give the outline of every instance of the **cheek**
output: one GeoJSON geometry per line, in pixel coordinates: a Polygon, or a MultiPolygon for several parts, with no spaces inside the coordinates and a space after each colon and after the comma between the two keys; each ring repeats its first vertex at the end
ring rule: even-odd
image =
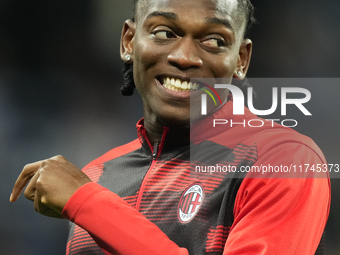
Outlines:
{"type": "Polygon", "coordinates": [[[163,68],[159,68],[164,66],[161,62],[163,58],[159,48],[153,46],[149,41],[145,40],[136,40],[134,50],[134,61],[133,66],[134,76],[134,80],[137,90],[141,96],[144,102],[144,106],[157,104],[158,96],[158,91],[156,86],[155,75],[160,73],[159,69],[165,69],[163,68]]]}
{"type": "Polygon", "coordinates": [[[135,42],[134,49],[134,76],[135,82],[137,89],[141,86],[143,82],[150,82],[150,78],[151,79],[155,78],[152,75],[154,70],[153,69],[159,61],[161,58],[160,53],[157,52],[157,48],[156,50],[149,42],[145,41],[138,40],[138,38],[137,37],[135,42]]]}
{"type": "Polygon", "coordinates": [[[221,78],[230,78],[232,77],[237,66],[237,58],[226,57],[216,61],[215,61],[213,65],[214,67],[213,69],[214,77],[221,78]]]}
{"type": "Polygon", "coordinates": [[[152,42],[148,35],[143,35],[143,34],[139,36],[136,36],[134,47],[134,56],[137,62],[142,65],[140,69],[146,69],[150,66],[154,65],[163,53],[164,55],[164,48],[162,47],[156,47],[152,42]]]}
{"type": "Polygon", "coordinates": [[[136,44],[136,46],[134,50],[134,65],[136,69],[136,71],[139,71],[138,74],[143,74],[142,70],[148,67],[152,62],[154,57],[152,56],[152,52],[150,48],[151,47],[146,44],[136,44]]]}
{"type": "Polygon", "coordinates": [[[149,68],[148,67],[152,65],[152,60],[153,58],[151,54],[152,54],[150,47],[146,44],[136,43],[135,44],[134,50],[133,69],[134,76],[134,80],[136,87],[139,92],[139,93],[143,94],[143,90],[146,80],[146,74],[145,70],[149,68]]]}

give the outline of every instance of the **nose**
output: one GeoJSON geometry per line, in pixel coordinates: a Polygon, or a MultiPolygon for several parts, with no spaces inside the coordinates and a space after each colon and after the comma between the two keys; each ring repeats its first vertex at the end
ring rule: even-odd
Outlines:
{"type": "Polygon", "coordinates": [[[172,65],[176,66],[180,69],[184,69],[197,68],[201,67],[203,64],[203,62],[198,53],[198,46],[196,42],[191,38],[182,37],[174,46],[173,50],[171,52],[168,56],[168,62],[172,65]]]}

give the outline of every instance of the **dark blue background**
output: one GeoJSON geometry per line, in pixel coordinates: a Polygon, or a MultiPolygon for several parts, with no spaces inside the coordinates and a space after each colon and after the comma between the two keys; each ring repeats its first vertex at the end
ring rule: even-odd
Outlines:
{"type": "MultiPolygon", "coordinates": [[[[119,48],[120,31],[124,20],[131,16],[132,0],[89,0],[75,1],[71,0],[49,1],[37,0],[33,1],[3,0],[0,4],[0,173],[1,180],[0,191],[0,254],[19,255],[51,255],[64,254],[67,236],[67,221],[43,217],[34,211],[32,203],[21,198],[14,205],[8,202],[12,187],[23,166],[27,163],[61,154],[81,168],[88,162],[112,148],[127,142],[136,137],[135,123],[142,117],[141,101],[137,94],[131,98],[122,97],[117,90],[122,81],[119,48]]],[[[283,0],[269,1],[259,0],[253,3],[257,8],[258,24],[249,36],[254,42],[253,57],[249,73],[249,77],[338,77],[340,54],[338,48],[340,19],[338,14],[340,10],[340,2],[335,0],[283,0]]],[[[323,121],[313,125],[307,125],[300,131],[309,135],[318,143],[331,163],[340,163],[339,152],[339,109],[338,98],[340,87],[328,87],[321,83],[312,95],[321,99],[313,102],[317,105],[327,101],[333,108],[330,112],[323,114],[323,121]]],[[[340,224],[338,216],[340,191],[339,180],[332,180],[333,198],[332,210],[326,232],[326,254],[340,254],[340,224]]],[[[256,91],[261,95],[261,86],[256,91]]]]}

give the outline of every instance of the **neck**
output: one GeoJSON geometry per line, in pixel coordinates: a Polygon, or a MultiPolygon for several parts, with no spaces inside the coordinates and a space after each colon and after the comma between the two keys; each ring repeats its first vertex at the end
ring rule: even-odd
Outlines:
{"type": "Polygon", "coordinates": [[[151,123],[145,119],[144,120],[144,125],[146,132],[148,138],[151,144],[153,144],[157,142],[160,142],[162,138],[163,132],[163,125],[160,125],[160,123],[151,123]]]}
{"type": "Polygon", "coordinates": [[[144,118],[144,125],[146,132],[146,134],[151,144],[153,144],[157,142],[161,142],[165,126],[169,127],[171,131],[172,136],[174,136],[175,140],[180,139],[191,137],[189,136],[190,128],[190,124],[188,123],[181,123],[183,124],[175,123],[168,123],[167,121],[156,118],[153,119],[146,115],[144,118]]]}

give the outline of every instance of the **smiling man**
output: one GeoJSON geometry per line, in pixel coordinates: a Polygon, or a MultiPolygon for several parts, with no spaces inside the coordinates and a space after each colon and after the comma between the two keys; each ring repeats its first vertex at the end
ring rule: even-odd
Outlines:
{"type": "MultiPolygon", "coordinates": [[[[135,18],[124,23],[121,40],[121,57],[125,64],[125,85],[121,88],[124,95],[132,94],[135,86],[143,99],[144,118],[137,123],[138,139],[112,150],[89,164],[81,171],[61,156],[26,165],[14,186],[10,201],[16,201],[28,182],[24,195],[34,202],[35,209],[43,215],[66,218],[72,221],[66,254],[125,254],[129,255],[200,254],[313,254],[321,252],[318,248],[328,216],[330,196],[328,178],[283,178],[275,173],[264,178],[251,178],[239,169],[267,165],[276,166],[294,164],[325,164],[325,160],[319,148],[308,138],[294,131],[275,124],[275,129],[271,128],[271,123],[258,129],[245,128],[239,121],[238,117],[232,116],[232,97],[227,89],[220,93],[222,105],[219,109],[209,109],[207,118],[198,118],[199,114],[192,115],[190,97],[199,98],[198,88],[202,85],[191,81],[192,78],[224,78],[228,84],[234,78],[243,80],[247,72],[253,43],[244,37],[253,20],[253,7],[248,0],[139,0],[136,4],[135,18]],[[219,128],[207,131],[206,124],[209,120],[229,116],[239,123],[231,129],[219,128]],[[221,171],[211,174],[192,170],[210,166],[222,169],[231,165],[239,172],[221,171]]],[[[257,118],[246,109],[244,118],[257,118]]]]}
{"type": "MultiPolygon", "coordinates": [[[[135,23],[127,21],[124,26],[121,52],[124,60],[127,56],[133,56],[128,62],[133,61],[134,79],[137,89],[143,98],[145,125],[150,140],[160,140],[162,135],[164,122],[179,125],[187,123],[190,117],[190,78],[227,78],[230,82],[232,77],[242,78],[246,73],[249,63],[251,52],[251,41],[243,38],[248,20],[252,18],[248,10],[251,6],[246,1],[239,6],[238,1],[158,1],[139,1],[135,23]]],[[[225,92],[222,96],[226,100],[228,93],[225,92]]]]}

